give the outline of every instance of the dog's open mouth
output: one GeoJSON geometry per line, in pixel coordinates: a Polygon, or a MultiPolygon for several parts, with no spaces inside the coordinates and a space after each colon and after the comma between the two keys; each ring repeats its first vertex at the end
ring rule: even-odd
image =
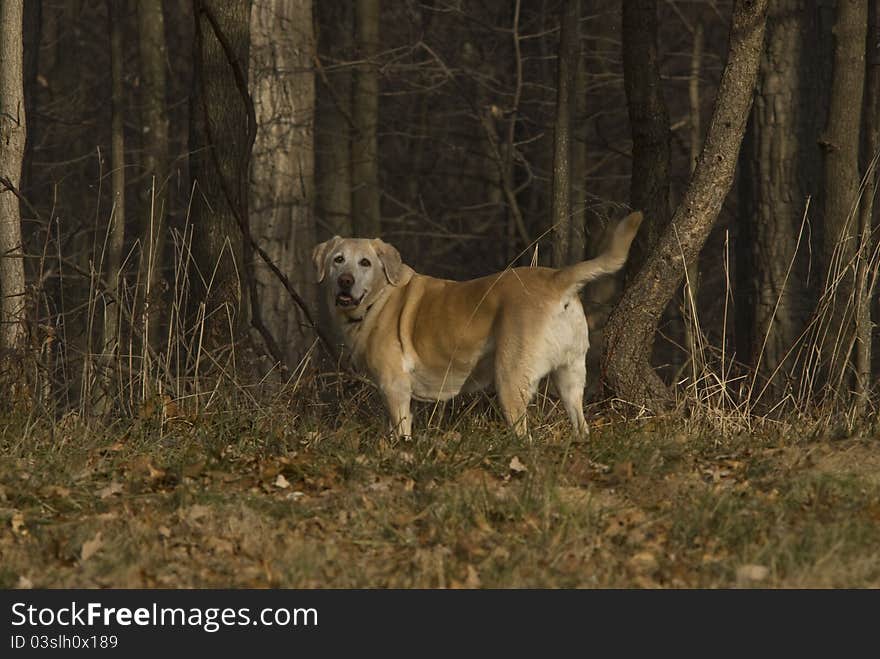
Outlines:
{"type": "Polygon", "coordinates": [[[338,293],[335,299],[336,306],[344,308],[356,308],[361,302],[365,294],[362,294],[360,298],[356,298],[347,293],[338,293]]]}

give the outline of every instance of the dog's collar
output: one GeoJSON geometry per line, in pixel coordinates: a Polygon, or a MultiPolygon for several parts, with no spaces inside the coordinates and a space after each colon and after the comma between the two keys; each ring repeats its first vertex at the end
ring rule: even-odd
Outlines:
{"type": "Polygon", "coordinates": [[[348,317],[347,321],[348,324],[354,324],[362,322],[371,309],[373,305],[371,304],[365,309],[364,314],[359,318],[348,317]]]}

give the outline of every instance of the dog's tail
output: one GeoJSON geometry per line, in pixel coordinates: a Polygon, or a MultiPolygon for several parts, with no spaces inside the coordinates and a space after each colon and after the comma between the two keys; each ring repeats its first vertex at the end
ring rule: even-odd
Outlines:
{"type": "Polygon", "coordinates": [[[596,258],[569,266],[561,269],[557,272],[556,277],[566,289],[572,287],[579,289],[587,283],[603,275],[614,273],[621,269],[626,261],[631,244],[643,219],[643,214],[638,211],[630,214],[621,221],[615,229],[608,248],[596,258]]]}

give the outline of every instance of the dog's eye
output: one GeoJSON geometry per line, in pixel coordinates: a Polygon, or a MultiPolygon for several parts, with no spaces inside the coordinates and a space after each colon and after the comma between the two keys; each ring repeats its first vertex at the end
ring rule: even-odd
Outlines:
{"type": "Polygon", "coordinates": [[[371,267],[371,263],[368,259],[364,258],[359,262],[362,267],[371,267]]]}
{"type": "Polygon", "coordinates": [[[334,260],[335,263],[340,264],[344,262],[344,256],[340,254],[335,257],[334,260]]]}

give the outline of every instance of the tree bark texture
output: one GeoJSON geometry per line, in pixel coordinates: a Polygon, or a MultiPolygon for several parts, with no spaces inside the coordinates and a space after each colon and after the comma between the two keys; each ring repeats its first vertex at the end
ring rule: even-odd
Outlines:
{"type": "MultiPolygon", "coordinates": [[[[257,121],[257,131],[251,160],[250,183],[250,218],[252,235],[313,309],[317,305],[310,253],[316,241],[315,225],[312,211],[315,166],[313,142],[315,82],[311,67],[315,52],[311,0],[254,0],[252,9],[249,83],[257,121]]],[[[294,308],[284,287],[261,260],[253,264],[259,311],[263,324],[279,345],[287,365],[295,366],[310,346],[314,333],[299,310],[294,308]]]]}
{"type": "Polygon", "coordinates": [[[381,232],[380,198],[377,136],[379,105],[379,80],[376,60],[379,52],[379,24],[380,0],[355,0],[355,24],[357,55],[359,63],[354,75],[353,104],[353,119],[355,127],[352,143],[352,203],[354,232],[361,237],[378,237],[381,232]]]}
{"type": "MultiPolygon", "coordinates": [[[[23,84],[23,2],[4,0],[0,4],[0,179],[17,190],[19,188],[26,141],[26,117],[23,84]]],[[[22,348],[25,340],[25,279],[19,199],[6,185],[0,184],[0,351],[12,351],[22,348]]]]}
{"type": "Polygon", "coordinates": [[[657,0],[624,0],[622,7],[622,46],[624,81],[632,139],[632,159],[630,203],[633,209],[644,211],[645,221],[635,239],[626,268],[629,280],[642,267],[669,222],[670,123],[668,110],[663,97],[658,48],[657,0]]]}
{"type": "Polygon", "coordinates": [[[737,359],[757,368],[763,379],[774,377],[769,390],[780,395],[792,365],[785,357],[800,335],[811,308],[807,287],[809,263],[809,229],[803,222],[807,198],[817,190],[821,180],[818,140],[821,118],[816,108],[821,103],[815,44],[818,37],[812,0],[771,0],[768,13],[767,30],[754,101],[740,159],[739,200],[736,240],[736,331],[737,359]]]}
{"type": "Polygon", "coordinates": [[[353,33],[353,13],[351,0],[323,0],[315,4],[319,24],[318,46],[321,66],[316,83],[315,152],[318,236],[323,239],[337,235],[352,236],[352,160],[351,155],[352,123],[352,75],[349,63],[352,57],[353,33]]]}
{"type": "Polygon", "coordinates": [[[570,191],[571,199],[571,224],[569,236],[569,260],[573,263],[586,259],[587,227],[587,214],[586,210],[587,190],[587,133],[588,121],[586,53],[578,30],[578,46],[573,101],[574,115],[572,119],[571,143],[570,147],[571,159],[570,191]]]}
{"type": "Polygon", "coordinates": [[[868,16],[866,0],[838,0],[833,31],[834,42],[833,73],[827,122],[823,136],[825,175],[824,242],[823,251],[826,288],[825,326],[823,330],[823,362],[830,392],[847,397],[851,385],[849,363],[853,338],[855,306],[853,297],[858,246],[858,205],[860,180],[859,157],[861,117],[865,77],[865,50],[868,16]]]}
{"type": "MultiPolygon", "coordinates": [[[[697,382],[704,368],[699,316],[697,312],[700,272],[699,254],[694,261],[686,264],[686,279],[682,291],[683,301],[681,311],[684,328],[685,345],[691,368],[692,381],[697,382]]],[[[691,68],[688,86],[690,131],[689,138],[690,171],[692,175],[702,147],[702,132],[700,79],[702,74],[702,66],[704,39],[703,22],[699,22],[694,26],[691,59],[691,68]]]]}
{"type": "MultiPolygon", "coordinates": [[[[123,46],[122,23],[115,0],[107,0],[109,29],[111,74],[111,179],[112,213],[110,218],[109,237],[104,272],[105,282],[112,287],[118,298],[119,294],[119,279],[125,236],[125,180],[124,127],[123,46]]],[[[106,355],[112,355],[116,349],[119,326],[119,311],[117,303],[107,301],[104,312],[103,339],[103,350],[106,355]]]]}
{"type": "Polygon", "coordinates": [[[564,0],[560,14],[560,33],[557,55],[557,89],[552,178],[552,209],[551,218],[553,229],[553,267],[563,267],[571,262],[570,248],[572,227],[571,173],[571,145],[572,123],[576,100],[576,81],[579,52],[579,26],[580,0],[564,0]]]}
{"type": "Polygon", "coordinates": [[[246,225],[248,214],[248,168],[252,137],[245,89],[249,46],[250,0],[196,0],[194,8],[196,23],[194,91],[191,128],[192,176],[197,185],[192,214],[194,229],[194,252],[204,286],[207,339],[213,343],[229,341],[227,310],[233,317],[234,332],[247,323],[246,313],[241,304],[243,283],[240,272],[243,262],[242,236],[237,222],[240,218],[246,225]]]}
{"type": "Polygon", "coordinates": [[[655,405],[668,399],[669,391],[649,364],[658,321],[681,282],[686,264],[696,258],[710,232],[732,183],[737,159],[752,100],[765,30],[767,0],[736,0],[733,9],[728,58],[723,72],[706,138],[694,173],[670,223],[642,268],[626,289],[606,328],[604,364],[608,384],[621,398],[637,405],[655,405]]]}
{"type": "Polygon", "coordinates": [[[875,302],[876,280],[878,268],[876,250],[877,242],[874,236],[876,208],[876,197],[880,180],[880,0],[870,0],[866,56],[866,70],[863,113],[864,131],[863,161],[866,180],[860,208],[860,255],[857,274],[856,365],[856,391],[860,408],[865,410],[870,390],[873,334],[872,329],[872,308],[875,302]]]}
{"type": "Polygon", "coordinates": [[[158,333],[162,306],[161,291],[158,286],[163,269],[166,228],[169,145],[169,122],[166,98],[166,65],[167,53],[162,0],[137,0],[140,65],[142,88],[142,116],[143,164],[146,176],[142,189],[144,201],[142,207],[146,212],[141,218],[141,280],[143,287],[145,339],[155,346],[161,343],[158,333]]]}

